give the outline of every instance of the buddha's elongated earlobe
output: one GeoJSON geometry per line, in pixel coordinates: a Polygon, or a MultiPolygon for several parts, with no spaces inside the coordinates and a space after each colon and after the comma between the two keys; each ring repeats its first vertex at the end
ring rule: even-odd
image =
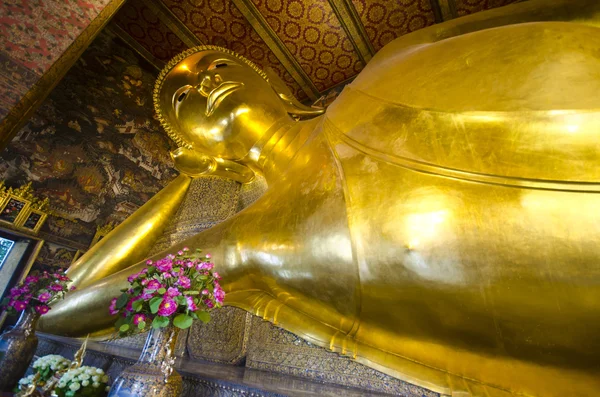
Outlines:
{"type": "Polygon", "coordinates": [[[319,116],[325,112],[324,108],[311,107],[303,104],[298,101],[287,86],[271,68],[267,67],[264,71],[267,76],[271,86],[283,102],[287,112],[292,116],[300,117],[304,119],[319,116]]]}

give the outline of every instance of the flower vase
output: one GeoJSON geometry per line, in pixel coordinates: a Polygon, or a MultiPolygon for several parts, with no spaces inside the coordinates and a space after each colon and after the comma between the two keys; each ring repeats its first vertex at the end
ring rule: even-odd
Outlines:
{"type": "Polygon", "coordinates": [[[29,365],[36,351],[38,343],[38,339],[34,332],[40,315],[38,313],[24,310],[15,326],[11,329],[3,333],[0,337],[0,391],[12,391],[13,389],[26,372],[29,365]]]}
{"type": "Polygon", "coordinates": [[[136,363],[121,373],[115,380],[109,392],[108,397],[131,397],[135,396],[152,397],[175,397],[181,394],[182,388],[182,378],[174,369],[174,354],[179,328],[171,326],[164,328],[150,329],[146,342],[140,357],[136,363]]]}

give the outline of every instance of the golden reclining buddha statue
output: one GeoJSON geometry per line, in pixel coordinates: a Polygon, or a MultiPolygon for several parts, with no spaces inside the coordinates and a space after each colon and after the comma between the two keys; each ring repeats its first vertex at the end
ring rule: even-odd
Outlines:
{"type": "Polygon", "coordinates": [[[600,389],[600,5],[597,0],[532,0],[436,25],[399,38],[384,47],[323,115],[296,102],[277,80],[228,50],[210,46],[192,48],[171,61],[159,76],[154,101],[164,127],[180,146],[173,156],[182,174],[79,260],[68,272],[79,290],[55,306],[40,324],[43,331],[72,336],[108,334],[115,319],[107,315],[109,302],[126,284],[126,276],[143,268],[146,256],[184,196],[192,177],[210,174],[224,175],[243,182],[259,172],[268,180],[268,191],[252,205],[231,218],[171,248],[169,252],[184,246],[210,251],[227,291],[226,303],[253,312],[306,339],[396,377],[448,395],[479,395],[592,396],[600,389]]]}

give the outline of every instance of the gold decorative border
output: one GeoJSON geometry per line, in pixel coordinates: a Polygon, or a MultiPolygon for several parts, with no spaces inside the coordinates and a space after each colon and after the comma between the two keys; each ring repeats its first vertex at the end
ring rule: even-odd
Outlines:
{"type": "Polygon", "coordinates": [[[319,91],[309,77],[304,71],[297,61],[277,35],[271,28],[251,0],[231,0],[239,10],[261,38],[267,45],[289,73],[312,101],[316,100],[320,95],[319,91]]]}
{"type": "Polygon", "coordinates": [[[160,71],[165,66],[165,62],[157,58],[153,55],[140,44],[135,40],[125,31],[115,23],[113,22],[106,27],[108,30],[120,39],[135,52],[158,70],[160,71]]]}
{"type": "Polygon", "coordinates": [[[199,46],[204,44],[174,13],[160,0],[146,0],[144,3],[165,25],[175,33],[180,40],[189,47],[199,46]]]}
{"type": "Polygon", "coordinates": [[[33,113],[41,104],[46,97],[64,76],[110,19],[118,10],[124,4],[125,0],[111,0],[98,15],[81,33],[70,45],[65,51],[29,90],[23,97],[9,112],[0,124],[0,150],[5,149],[12,139],[25,124],[33,113]]]}
{"type": "Polygon", "coordinates": [[[376,52],[368,36],[360,18],[351,0],[328,0],[338,20],[348,36],[361,60],[366,65],[375,53],[376,52]]]}

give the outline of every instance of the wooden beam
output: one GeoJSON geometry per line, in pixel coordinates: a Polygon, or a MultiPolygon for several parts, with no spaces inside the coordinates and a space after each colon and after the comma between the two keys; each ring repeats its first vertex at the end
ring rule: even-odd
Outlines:
{"type": "Polygon", "coordinates": [[[320,96],[319,91],[309,77],[304,71],[297,61],[277,35],[271,28],[254,4],[251,0],[231,0],[244,16],[260,37],[267,45],[289,73],[300,86],[310,99],[315,100],[320,96]]]}
{"type": "Polygon", "coordinates": [[[126,32],[115,23],[111,23],[111,24],[107,26],[107,30],[109,31],[119,38],[135,52],[158,70],[162,70],[165,66],[165,62],[157,58],[153,55],[134,39],[126,32]]]}
{"type": "Polygon", "coordinates": [[[80,57],[97,35],[106,25],[112,17],[119,9],[123,5],[125,0],[111,0],[69,46],[63,53],[29,90],[23,97],[9,112],[5,117],[0,124],[0,149],[4,149],[10,142],[17,133],[26,123],[31,116],[53,89],[60,81],[71,67],[80,57]]]}
{"type": "Polygon", "coordinates": [[[199,38],[178,18],[172,12],[161,0],[146,0],[145,3],[148,7],[168,28],[172,30],[175,34],[183,43],[189,47],[199,46],[203,44],[199,38]]]}
{"type": "Polygon", "coordinates": [[[362,60],[365,66],[375,53],[374,47],[370,41],[358,14],[351,0],[328,0],[341,25],[348,36],[361,60],[362,60]]]}

